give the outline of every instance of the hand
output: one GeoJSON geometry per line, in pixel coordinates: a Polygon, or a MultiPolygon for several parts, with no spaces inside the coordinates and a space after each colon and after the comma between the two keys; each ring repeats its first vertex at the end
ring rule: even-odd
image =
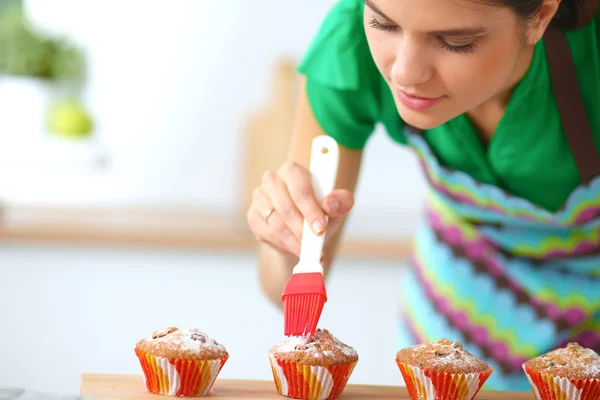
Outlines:
{"type": "Polygon", "coordinates": [[[337,189],[328,194],[323,200],[321,204],[317,201],[312,184],[310,171],[300,164],[292,162],[288,162],[276,171],[267,171],[263,176],[262,185],[255,189],[251,205],[246,216],[250,227],[258,239],[271,245],[280,250],[299,257],[303,226],[305,218],[315,234],[320,235],[327,233],[328,236],[339,230],[345,217],[354,205],[354,197],[350,191],[342,189],[337,189]],[[330,217],[327,224],[326,216],[330,217]]]}

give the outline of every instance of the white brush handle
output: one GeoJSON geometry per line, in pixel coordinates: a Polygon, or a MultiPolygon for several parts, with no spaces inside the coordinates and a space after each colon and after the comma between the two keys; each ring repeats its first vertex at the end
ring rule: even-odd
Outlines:
{"type": "MultiPolygon", "coordinates": [[[[310,164],[310,170],[312,177],[312,182],[317,201],[321,205],[324,198],[334,189],[337,176],[339,159],[339,149],[335,140],[331,137],[324,135],[316,137],[313,141],[312,146],[310,164]]],[[[320,261],[324,243],[324,234],[317,236],[308,224],[313,222],[304,220],[301,244],[301,250],[299,262],[294,269],[292,273],[318,272],[323,273],[323,268],[320,261]]]]}

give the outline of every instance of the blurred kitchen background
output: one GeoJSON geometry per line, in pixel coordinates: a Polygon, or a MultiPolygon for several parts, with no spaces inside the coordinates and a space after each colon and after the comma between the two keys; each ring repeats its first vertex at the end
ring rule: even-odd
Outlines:
{"type": "MultiPolygon", "coordinates": [[[[62,393],[78,393],[81,372],[141,374],[133,349],[136,340],[168,325],[197,327],[226,345],[231,355],[220,377],[271,380],[266,350],[283,338],[282,314],[263,297],[257,282],[254,236],[247,230],[245,216],[251,192],[266,168],[277,168],[283,161],[291,127],[297,78],[294,69],[334,0],[164,0],[0,0],[0,387],[18,387],[62,393]]],[[[414,157],[389,139],[378,126],[367,147],[354,210],[328,288],[329,297],[320,325],[357,349],[361,357],[350,383],[401,385],[402,380],[394,362],[399,283],[406,266],[406,248],[419,217],[424,185],[414,157]]]]}

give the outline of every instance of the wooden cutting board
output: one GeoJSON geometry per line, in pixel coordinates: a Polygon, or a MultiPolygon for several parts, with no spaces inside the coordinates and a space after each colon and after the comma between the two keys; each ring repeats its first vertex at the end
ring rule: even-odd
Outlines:
{"type": "MultiPolygon", "coordinates": [[[[81,380],[81,396],[102,400],[165,400],[166,396],[151,395],[147,390],[142,376],[132,375],[83,374],[81,380]]],[[[277,393],[273,382],[267,381],[260,381],[217,379],[207,399],[218,399],[281,400],[285,398],[277,393]]],[[[409,400],[408,393],[404,387],[365,385],[348,385],[339,399],[374,400],[409,400]]],[[[533,397],[531,393],[486,392],[480,392],[476,400],[529,400],[533,397]]]]}

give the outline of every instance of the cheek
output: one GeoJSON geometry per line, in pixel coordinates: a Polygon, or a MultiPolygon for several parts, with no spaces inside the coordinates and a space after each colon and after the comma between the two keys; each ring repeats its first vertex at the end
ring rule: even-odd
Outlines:
{"type": "Polygon", "coordinates": [[[457,98],[463,98],[480,99],[492,96],[503,89],[504,85],[509,81],[512,75],[518,54],[515,46],[509,43],[502,42],[492,46],[478,47],[473,54],[451,54],[446,65],[439,68],[441,78],[449,92],[457,98]]]}
{"type": "Polygon", "coordinates": [[[367,33],[367,39],[369,46],[371,55],[375,64],[383,77],[388,81],[390,76],[391,71],[395,61],[396,54],[394,41],[382,37],[376,32],[374,33],[367,33]]]}

